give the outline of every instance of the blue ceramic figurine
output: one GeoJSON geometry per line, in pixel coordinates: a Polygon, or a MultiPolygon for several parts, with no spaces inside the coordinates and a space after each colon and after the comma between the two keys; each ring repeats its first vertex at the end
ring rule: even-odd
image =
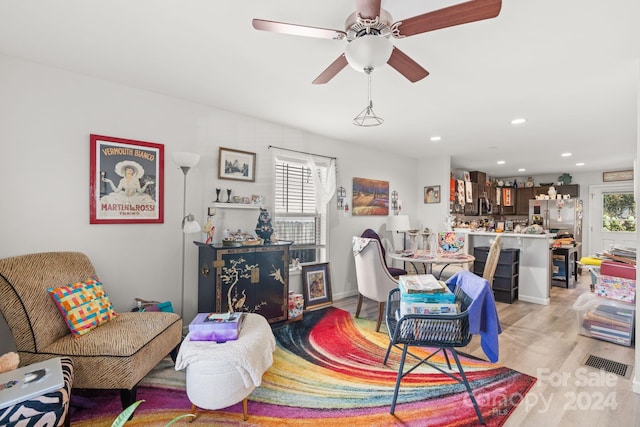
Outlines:
{"type": "Polygon", "coordinates": [[[255,230],[257,236],[264,240],[264,243],[268,243],[271,242],[271,237],[274,231],[272,225],[271,221],[271,217],[267,209],[263,208],[260,208],[260,212],[257,224],[255,230]]]}

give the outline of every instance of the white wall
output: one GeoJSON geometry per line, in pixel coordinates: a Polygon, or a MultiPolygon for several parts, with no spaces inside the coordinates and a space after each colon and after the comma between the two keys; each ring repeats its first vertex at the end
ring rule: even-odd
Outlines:
{"type": "MultiPolygon", "coordinates": [[[[640,153],[640,70],[640,60],[636,60],[636,69],[638,78],[636,82],[637,104],[637,124],[636,131],[637,145],[636,158],[634,162],[634,190],[636,205],[636,211],[638,203],[640,203],[640,189],[638,183],[640,178],[640,174],[637,168],[638,166],[637,161],[638,153],[640,153]]],[[[640,353],[636,349],[635,356],[635,371],[632,388],[635,393],[640,394],[640,371],[638,368],[640,365],[640,353]]],[[[640,331],[640,298],[636,292],[636,338],[638,335],[638,331],[640,331]]],[[[636,282],[638,282],[638,268],[636,268],[636,282]]],[[[640,243],[640,236],[637,232],[637,243],[640,243]]],[[[640,248],[640,244],[635,247],[640,248]]]]}
{"type": "MultiPolygon", "coordinates": [[[[68,250],[84,252],[91,258],[117,311],[130,310],[135,297],[171,300],[176,310],[180,306],[183,173],[170,159],[173,151],[195,151],[202,155],[201,162],[188,174],[187,207],[203,224],[207,207],[215,198],[215,187],[232,188],[236,195],[265,194],[267,206],[272,203],[271,145],[338,157],[338,185],[346,186],[349,198],[353,176],[390,181],[391,190],[397,190],[404,199],[404,210],[415,222],[416,203],[411,197],[416,191],[415,175],[417,160],[361,146],[357,146],[204,106],[110,83],[0,55],[0,180],[2,187],[0,214],[0,258],[35,252],[68,250]],[[89,137],[90,133],[165,144],[165,219],[163,224],[89,225],[89,137]],[[256,183],[217,180],[218,146],[241,149],[257,153],[256,183]]],[[[350,247],[351,237],[370,227],[384,233],[384,217],[345,217],[331,203],[330,208],[330,257],[334,298],[356,293],[355,275],[350,247]]],[[[197,311],[197,248],[189,242],[202,236],[189,235],[186,247],[185,321],[189,322],[197,311]]],[[[251,232],[256,226],[257,211],[240,215],[219,212],[215,219],[220,228],[242,228],[251,232]]],[[[12,340],[4,321],[0,319],[0,353],[13,348],[12,340]]]]}

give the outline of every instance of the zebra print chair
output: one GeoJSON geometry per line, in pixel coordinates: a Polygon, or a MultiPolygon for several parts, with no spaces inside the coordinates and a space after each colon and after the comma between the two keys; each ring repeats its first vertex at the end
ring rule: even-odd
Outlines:
{"type": "Polygon", "coordinates": [[[74,373],[72,359],[68,357],[61,357],[61,362],[64,381],[64,386],[57,390],[16,404],[0,411],[0,427],[9,427],[18,426],[22,427],[43,426],[70,426],[69,407],[70,398],[74,377],[74,373]]]}

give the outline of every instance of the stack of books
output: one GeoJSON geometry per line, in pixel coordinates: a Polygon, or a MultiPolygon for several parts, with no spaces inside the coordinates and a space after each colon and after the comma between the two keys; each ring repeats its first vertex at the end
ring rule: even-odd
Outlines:
{"type": "Polygon", "coordinates": [[[400,301],[400,316],[411,314],[458,314],[459,308],[455,301],[455,296],[449,289],[444,282],[438,280],[431,274],[424,275],[403,275],[399,277],[400,301]]]}
{"type": "Polygon", "coordinates": [[[593,309],[585,313],[583,319],[583,327],[589,332],[591,336],[619,344],[629,346],[632,340],[634,321],[634,310],[632,305],[628,308],[617,305],[601,304],[593,309]]]}

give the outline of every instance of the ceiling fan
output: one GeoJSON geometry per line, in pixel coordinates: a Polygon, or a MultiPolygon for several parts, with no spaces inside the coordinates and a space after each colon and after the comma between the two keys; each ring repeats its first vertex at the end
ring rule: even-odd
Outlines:
{"type": "Polygon", "coordinates": [[[307,26],[259,19],[252,19],[253,28],[259,30],[319,38],[348,41],[345,51],[314,80],[312,84],[323,84],[328,82],[349,64],[359,71],[369,73],[375,68],[387,63],[411,82],[417,82],[430,74],[425,69],[392,44],[388,37],[402,38],[439,29],[497,17],[501,9],[501,0],[472,0],[416,16],[394,23],[390,14],[381,7],[381,0],[355,0],[356,11],[347,18],[344,31],[307,26]]]}

